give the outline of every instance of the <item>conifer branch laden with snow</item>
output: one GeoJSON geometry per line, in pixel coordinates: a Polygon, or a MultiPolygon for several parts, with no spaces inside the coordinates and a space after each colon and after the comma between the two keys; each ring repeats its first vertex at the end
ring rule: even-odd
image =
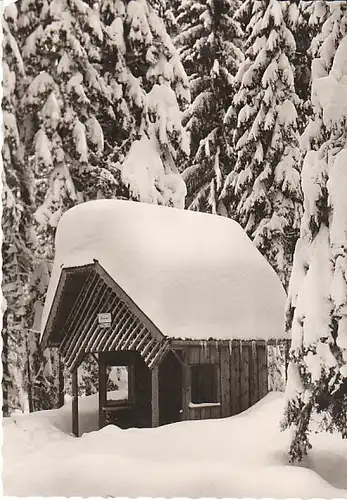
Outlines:
{"type": "MultiPolygon", "coordinates": [[[[292,334],[291,358],[286,395],[287,401],[283,427],[294,427],[294,434],[290,450],[292,460],[302,459],[310,448],[309,435],[312,430],[312,419],[317,413],[320,418],[319,428],[340,433],[343,438],[347,438],[347,231],[347,134],[346,130],[347,118],[347,34],[341,39],[334,57],[330,52],[329,57],[333,62],[328,76],[315,74],[312,87],[312,102],[314,107],[316,127],[314,134],[324,131],[319,149],[313,149],[309,140],[302,176],[302,183],[304,194],[304,214],[301,226],[301,236],[296,246],[292,276],[290,282],[287,312],[287,325],[292,334]]],[[[324,67],[326,52],[322,45],[318,58],[312,63],[314,67],[324,67]]],[[[340,27],[346,26],[346,10],[340,27]]],[[[331,5],[332,17],[336,12],[331,5]]],[[[307,134],[312,133],[312,126],[307,134]]]]}
{"type": "Polygon", "coordinates": [[[101,17],[104,21],[111,36],[111,42],[109,46],[109,59],[115,58],[111,53],[117,53],[119,68],[119,79],[122,84],[122,94],[127,104],[128,111],[131,116],[132,130],[129,134],[132,139],[128,149],[120,160],[121,180],[128,188],[130,197],[139,200],[184,208],[185,186],[179,174],[176,164],[179,155],[186,156],[189,152],[188,138],[181,125],[181,111],[190,99],[186,74],[173,44],[158,13],[162,10],[156,9],[144,0],[130,0],[132,1],[104,2],[101,6],[101,17]]]}
{"type": "Polygon", "coordinates": [[[328,15],[329,8],[328,3],[324,0],[319,0],[312,2],[299,2],[298,7],[293,3],[290,7],[289,18],[289,26],[294,36],[296,44],[296,50],[293,56],[293,63],[295,70],[294,76],[295,80],[295,88],[300,100],[297,107],[298,119],[298,127],[300,134],[304,131],[312,115],[312,105],[310,96],[311,80],[311,66],[312,60],[316,55],[319,47],[322,41],[322,28],[328,15]]]}
{"type": "Polygon", "coordinates": [[[299,233],[301,207],[299,138],[297,128],[297,110],[298,98],[295,91],[292,58],[295,48],[295,41],[289,26],[289,14],[293,15],[292,10],[296,6],[275,0],[246,0],[235,15],[245,28],[246,37],[246,59],[241,65],[235,78],[236,94],[226,118],[231,137],[230,142],[235,155],[235,166],[225,181],[221,198],[227,206],[230,216],[240,222],[256,245],[279,275],[284,285],[288,283],[294,246],[299,233]]]}
{"type": "Polygon", "coordinates": [[[185,0],[180,7],[177,22],[182,29],[176,40],[183,63],[189,77],[189,83],[193,101],[183,116],[185,127],[191,138],[191,154],[189,160],[184,163],[183,175],[188,191],[187,204],[190,209],[215,213],[220,212],[219,196],[222,188],[224,179],[232,167],[224,132],[224,117],[232,101],[233,89],[232,84],[238,65],[244,59],[240,49],[242,33],[238,24],[232,17],[235,7],[234,3],[228,0],[206,2],[202,1],[185,0]]]}
{"type": "Polygon", "coordinates": [[[32,267],[32,259],[30,251],[30,236],[27,226],[30,220],[31,189],[29,177],[26,172],[22,156],[23,146],[19,131],[18,102],[25,73],[23,62],[16,39],[17,23],[17,9],[14,3],[7,10],[2,19],[3,36],[2,41],[3,68],[2,95],[3,128],[2,147],[2,229],[3,233],[2,250],[2,312],[3,324],[2,333],[3,347],[2,351],[3,371],[3,409],[4,415],[18,407],[24,410],[27,406],[26,353],[24,342],[24,337],[27,324],[26,309],[29,298],[28,281],[30,271],[32,267]]]}

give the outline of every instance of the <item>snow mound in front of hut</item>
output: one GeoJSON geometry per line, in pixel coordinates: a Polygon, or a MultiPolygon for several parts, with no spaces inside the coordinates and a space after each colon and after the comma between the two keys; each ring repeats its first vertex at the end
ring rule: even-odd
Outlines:
{"type": "Polygon", "coordinates": [[[284,337],[284,311],[286,295],[277,275],[237,223],[225,217],[160,206],[121,200],[96,200],[79,205],[67,211],[60,220],[56,234],[55,261],[43,314],[43,329],[46,323],[60,276],[61,268],[79,266],[92,263],[95,258],[108,273],[166,336],[181,339],[275,339],[284,337]]]}
{"type": "Polygon", "coordinates": [[[124,431],[112,425],[94,433],[90,424],[90,414],[94,408],[96,424],[97,410],[96,395],[81,399],[81,426],[92,431],[77,439],[66,433],[70,425],[71,409],[67,405],[61,409],[4,419],[4,487],[6,495],[21,496],[45,496],[176,497],[215,497],[328,498],[347,497],[347,442],[336,435],[322,434],[312,436],[313,449],[310,455],[300,467],[288,464],[287,454],[290,438],[290,432],[280,433],[278,423],[282,416],[284,404],[283,394],[271,393],[251,408],[238,416],[217,420],[183,422],[154,429],[131,429],[124,431]]]}

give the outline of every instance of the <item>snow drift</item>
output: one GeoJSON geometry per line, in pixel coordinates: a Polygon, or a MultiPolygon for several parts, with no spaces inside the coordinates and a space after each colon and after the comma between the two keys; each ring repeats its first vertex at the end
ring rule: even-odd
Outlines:
{"type": "MultiPolygon", "coordinates": [[[[290,437],[289,432],[280,433],[278,423],[283,411],[283,394],[273,393],[239,416],[217,420],[183,422],[153,429],[130,429],[125,431],[113,426],[75,438],[67,434],[71,420],[70,408],[66,406],[58,410],[52,410],[4,419],[4,487],[6,495],[24,496],[143,497],[158,497],[271,498],[347,498],[347,442],[334,435],[324,434],[313,436],[314,446],[309,458],[299,467],[288,464],[287,449],[290,437]]],[[[95,412],[95,425],[97,425],[97,395],[81,398],[81,410],[80,421],[82,428],[92,430],[92,413],[95,412]]]]}

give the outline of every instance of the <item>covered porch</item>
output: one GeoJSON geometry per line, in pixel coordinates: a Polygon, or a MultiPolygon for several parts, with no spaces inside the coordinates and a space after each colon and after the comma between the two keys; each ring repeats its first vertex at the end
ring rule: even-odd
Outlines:
{"type": "MultiPolygon", "coordinates": [[[[177,358],[172,352],[168,351],[161,364],[150,370],[136,351],[120,351],[116,352],[102,353],[92,355],[98,363],[99,369],[98,385],[99,391],[99,415],[98,420],[100,429],[109,424],[114,424],[123,429],[132,427],[141,428],[152,427],[180,421],[182,417],[182,371],[180,363],[177,358]],[[110,390],[110,371],[117,368],[127,371],[127,379],[126,388],[119,391],[110,390]]],[[[72,373],[72,390],[73,394],[72,407],[72,426],[73,434],[79,437],[78,372],[77,366],[72,373]]]]}
{"type": "Polygon", "coordinates": [[[71,373],[72,391],[72,427],[74,435],[79,436],[78,399],[78,369],[85,356],[92,356],[98,365],[99,413],[99,428],[112,423],[124,428],[131,427],[152,427],[181,420],[182,411],[182,376],[181,361],[177,353],[170,349],[170,340],[164,337],[157,328],[106,272],[98,262],[89,265],[62,269],[60,279],[47,322],[42,341],[43,346],[58,347],[64,364],[71,373]],[[109,374],[111,369],[117,367],[127,372],[127,389],[125,397],[120,399],[112,399],[112,392],[108,390],[109,374]]]}

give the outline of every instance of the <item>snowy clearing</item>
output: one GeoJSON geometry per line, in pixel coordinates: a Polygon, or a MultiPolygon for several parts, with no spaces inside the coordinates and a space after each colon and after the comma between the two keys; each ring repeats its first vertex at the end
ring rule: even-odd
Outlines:
{"type": "Polygon", "coordinates": [[[26,415],[14,415],[3,420],[4,492],[12,496],[111,496],[212,497],[268,497],[277,498],[296,497],[347,498],[347,442],[335,435],[319,434],[312,437],[313,451],[301,466],[289,465],[287,457],[290,436],[288,432],[280,433],[278,424],[283,412],[284,399],[282,393],[271,393],[253,407],[240,415],[226,419],[184,422],[152,429],[130,429],[125,431],[111,425],[99,431],[93,431],[97,425],[97,395],[80,399],[80,423],[82,432],[88,432],[76,439],[67,433],[71,430],[71,403],[58,410],[52,410],[26,415]]]}

